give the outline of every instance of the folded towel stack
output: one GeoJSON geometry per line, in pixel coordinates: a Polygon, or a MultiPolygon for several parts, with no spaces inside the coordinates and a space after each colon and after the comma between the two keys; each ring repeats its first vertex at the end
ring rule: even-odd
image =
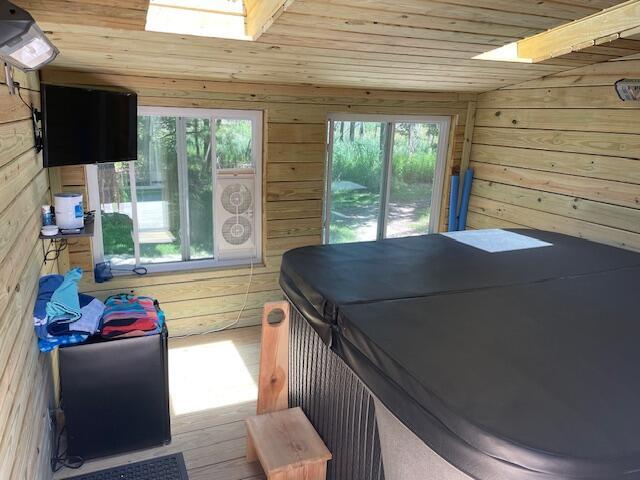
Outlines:
{"type": "Polygon", "coordinates": [[[79,343],[83,342],[97,331],[104,308],[104,304],[93,297],[78,293],[77,283],[82,275],[82,271],[76,268],[69,271],[65,276],[59,275],[48,275],[40,278],[38,294],[34,308],[34,326],[38,341],[38,346],[41,351],[48,352],[60,345],[79,343]]]}
{"type": "Polygon", "coordinates": [[[105,302],[105,309],[102,319],[101,336],[109,339],[157,334],[161,331],[164,323],[164,315],[155,299],[149,297],[120,294],[109,297],[105,302]]]}

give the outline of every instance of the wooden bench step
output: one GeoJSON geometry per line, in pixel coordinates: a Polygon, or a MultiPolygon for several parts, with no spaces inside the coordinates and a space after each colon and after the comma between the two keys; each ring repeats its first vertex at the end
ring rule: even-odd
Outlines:
{"type": "Polygon", "coordinates": [[[268,480],[324,480],[326,476],[326,462],[332,458],[331,454],[318,434],[303,412],[301,408],[298,407],[251,417],[246,420],[248,437],[247,456],[248,462],[259,460],[268,480]]]}

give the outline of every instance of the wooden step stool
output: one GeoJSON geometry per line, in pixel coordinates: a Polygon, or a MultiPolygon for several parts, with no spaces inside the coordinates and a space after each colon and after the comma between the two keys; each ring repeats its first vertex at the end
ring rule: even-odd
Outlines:
{"type": "Polygon", "coordinates": [[[297,407],[270,413],[255,416],[246,420],[248,438],[247,449],[247,460],[251,462],[259,460],[268,480],[325,480],[327,461],[333,457],[314,428],[303,412],[301,408],[297,407]]]}

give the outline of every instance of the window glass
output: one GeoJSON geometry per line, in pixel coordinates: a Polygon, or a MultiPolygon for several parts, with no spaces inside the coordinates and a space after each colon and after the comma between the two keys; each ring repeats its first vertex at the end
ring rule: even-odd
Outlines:
{"type": "Polygon", "coordinates": [[[430,121],[405,121],[399,120],[376,121],[342,119],[330,121],[330,182],[327,186],[328,193],[325,208],[325,223],[324,238],[327,243],[340,243],[402,237],[429,233],[432,229],[434,218],[432,203],[436,186],[435,182],[436,172],[440,172],[439,161],[443,161],[448,132],[446,120],[434,119],[430,121]]]}
{"type": "Polygon", "coordinates": [[[424,234],[428,233],[431,209],[431,202],[438,152],[439,125],[432,123],[396,123],[394,131],[394,135],[391,178],[387,212],[386,231],[386,238],[393,238],[424,234]]]}
{"type": "Polygon", "coordinates": [[[213,258],[213,172],[211,160],[211,123],[209,119],[193,118],[186,120],[186,152],[188,171],[188,184],[190,247],[190,255],[191,259],[213,258]]]}
{"type": "Polygon", "coordinates": [[[216,197],[215,186],[231,180],[242,183],[256,198],[260,198],[260,163],[261,145],[253,135],[262,133],[258,126],[259,112],[243,112],[249,119],[226,119],[236,113],[220,110],[175,109],[144,107],[137,119],[138,158],[135,162],[102,164],[91,170],[90,185],[92,202],[99,196],[102,232],[96,232],[96,241],[101,242],[105,260],[124,265],[152,265],[155,270],[174,269],[179,262],[197,261],[199,265],[215,265],[215,262],[249,260],[260,256],[260,205],[254,204],[257,214],[235,215],[250,223],[248,231],[253,236],[237,248],[224,239],[224,232],[216,230],[216,220],[224,219],[225,211],[215,212],[223,199],[216,197]],[[258,147],[256,151],[251,150],[254,142],[258,147]]]}
{"type": "Polygon", "coordinates": [[[224,119],[218,118],[216,121],[216,147],[217,167],[220,169],[246,169],[254,167],[252,155],[252,121],[243,119],[224,119]]]}
{"type": "Polygon", "coordinates": [[[98,187],[99,191],[103,242],[104,260],[109,261],[116,265],[131,265],[135,263],[135,251],[133,235],[133,218],[129,166],[125,161],[117,163],[98,164],[98,187]]]}
{"type": "Polygon", "coordinates": [[[386,124],[378,122],[361,122],[337,121],[334,124],[333,139],[332,164],[329,243],[340,243],[371,240],[377,239],[383,161],[385,148],[386,124]]]}
{"type": "Polygon", "coordinates": [[[178,171],[176,148],[176,117],[143,116],[138,119],[138,159],[135,163],[136,193],[138,221],[138,233],[140,248],[140,263],[170,262],[182,260],[180,223],[180,209],[178,171]]]}

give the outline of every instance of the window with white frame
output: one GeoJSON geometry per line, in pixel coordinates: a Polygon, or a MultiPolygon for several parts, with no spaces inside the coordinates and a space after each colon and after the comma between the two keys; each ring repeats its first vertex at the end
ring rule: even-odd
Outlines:
{"type": "Polygon", "coordinates": [[[336,114],[329,117],[329,137],[324,216],[324,243],[339,243],[374,240],[424,234],[435,231],[439,216],[450,124],[450,117],[428,117],[336,114]]]}
{"type": "Polygon", "coordinates": [[[138,107],[138,160],[133,162],[107,163],[89,167],[90,201],[96,212],[96,234],[94,238],[94,261],[109,261],[116,267],[145,266],[155,271],[201,266],[247,263],[259,260],[261,249],[261,192],[262,112],[252,111],[151,107],[138,107]]]}

